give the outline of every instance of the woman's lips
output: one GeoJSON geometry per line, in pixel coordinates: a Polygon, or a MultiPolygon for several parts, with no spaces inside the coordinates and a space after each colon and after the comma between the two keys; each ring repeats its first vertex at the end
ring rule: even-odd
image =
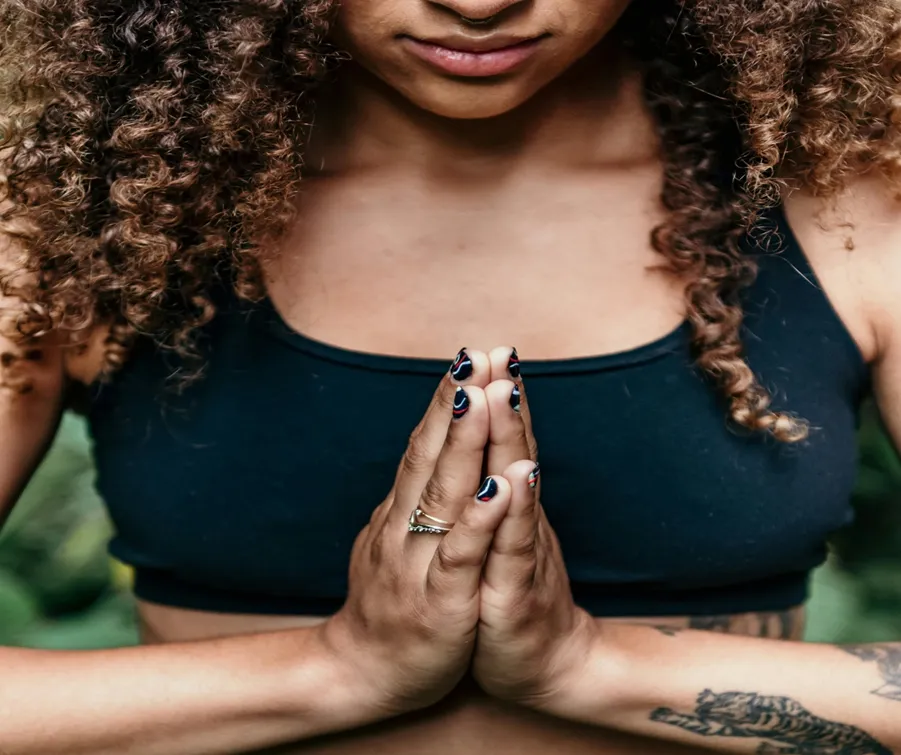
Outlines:
{"type": "Polygon", "coordinates": [[[405,37],[403,41],[411,53],[430,64],[452,75],[468,77],[483,77],[494,76],[510,72],[528,60],[537,50],[542,38],[540,37],[515,44],[490,50],[480,51],[470,51],[450,48],[443,45],[405,37]]]}

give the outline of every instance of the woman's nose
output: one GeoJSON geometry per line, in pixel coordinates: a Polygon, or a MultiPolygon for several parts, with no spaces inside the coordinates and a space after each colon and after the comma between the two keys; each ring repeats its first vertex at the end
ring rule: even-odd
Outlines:
{"type": "Polygon", "coordinates": [[[433,4],[445,7],[466,20],[477,21],[484,21],[494,17],[513,6],[522,4],[528,0],[438,0],[433,4]]]}

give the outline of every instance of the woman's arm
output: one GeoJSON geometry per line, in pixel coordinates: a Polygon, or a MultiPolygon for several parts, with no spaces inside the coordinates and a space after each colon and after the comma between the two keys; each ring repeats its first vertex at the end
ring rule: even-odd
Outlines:
{"type": "Polygon", "coordinates": [[[658,738],[663,738],[727,752],[773,752],[848,755],[886,755],[901,750],[901,644],[838,646],[770,640],[690,630],[676,630],[596,622],[596,640],[579,672],[561,685],[559,694],[535,702],[538,707],[554,715],[658,738]]]}
{"type": "MultiPolygon", "coordinates": [[[[325,646],[316,628],[274,634],[242,637],[211,642],[93,652],[63,652],[0,648],[0,751],[6,755],[32,753],[159,753],[163,755],[235,752],[358,725],[377,715],[359,702],[367,699],[357,680],[325,646]]],[[[61,350],[44,343],[20,344],[0,337],[0,521],[11,508],[52,438],[60,416],[65,379],[61,350]]],[[[7,300],[7,311],[16,311],[7,300]]]]}
{"type": "Polygon", "coordinates": [[[91,755],[181,755],[234,753],[350,728],[384,717],[377,705],[365,705],[372,692],[361,688],[359,677],[331,652],[318,627],[202,642],[97,651],[52,651],[0,648],[0,751],[7,755],[26,755],[50,752],[91,755]]]}
{"type": "MultiPolygon", "coordinates": [[[[234,752],[362,724],[375,713],[359,703],[365,697],[356,680],[324,646],[317,628],[191,644],[90,652],[63,652],[0,648],[0,752],[11,753],[159,753],[163,755],[234,752]]],[[[60,416],[65,379],[61,351],[41,342],[23,346],[0,337],[0,521],[9,510],[51,441],[60,416]]]]}

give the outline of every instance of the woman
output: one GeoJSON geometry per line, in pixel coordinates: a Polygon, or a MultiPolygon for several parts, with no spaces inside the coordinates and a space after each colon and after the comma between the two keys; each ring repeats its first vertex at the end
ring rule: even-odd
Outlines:
{"type": "Polygon", "coordinates": [[[901,439],[901,359],[899,157],[900,9],[890,0],[346,0],[338,7],[323,0],[3,0],[2,70],[7,73],[5,309],[2,499],[8,509],[47,445],[65,405],[89,413],[102,491],[117,527],[112,553],[135,568],[143,647],[71,653],[2,649],[1,744],[6,753],[227,753],[282,746],[284,752],[693,752],[888,753],[901,747],[901,645],[838,647],[800,644],[808,572],[824,559],[826,537],[849,520],[858,407],[871,382],[890,430],[901,439]]]}

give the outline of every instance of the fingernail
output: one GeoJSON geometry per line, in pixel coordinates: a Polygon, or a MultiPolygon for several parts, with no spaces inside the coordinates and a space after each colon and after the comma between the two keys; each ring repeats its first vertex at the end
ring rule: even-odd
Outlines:
{"type": "Polygon", "coordinates": [[[497,482],[491,477],[486,478],[478,492],[476,494],[476,499],[481,502],[489,502],[497,495],[499,488],[497,482]]]}
{"type": "Polygon", "coordinates": [[[529,487],[533,489],[537,487],[538,481],[540,474],[540,465],[536,463],[528,478],[528,483],[529,487]]]}
{"type": "Polygon", "coordinates": [[[469,411],[470,405],[470,400],[465,390],[461,387],[457,387],[454,397],[453,406],[453,420],[459,420],[469,411]]]}
{"type": "Polygon", "coordinates": [[[515,385],[511,394],[509,403],[514,412],[520,413],[521,401],[521,395],[519,387],[515,385]]]}
{"type": "Polygon", "coordinates": [[[464,347],[457,355],[451,367],[450,371],[453,378],[459,382],[463,382],[473,375],[473,367],[472,362],[464,347]]]}
{"type": "Polygon", "coordinates": [[[512,350],[507,366],[510,377],[514,379],[519,379],[521,374],[520,369],[520,362],[517,350],[516,350],[515,346],[512,350]]]}

